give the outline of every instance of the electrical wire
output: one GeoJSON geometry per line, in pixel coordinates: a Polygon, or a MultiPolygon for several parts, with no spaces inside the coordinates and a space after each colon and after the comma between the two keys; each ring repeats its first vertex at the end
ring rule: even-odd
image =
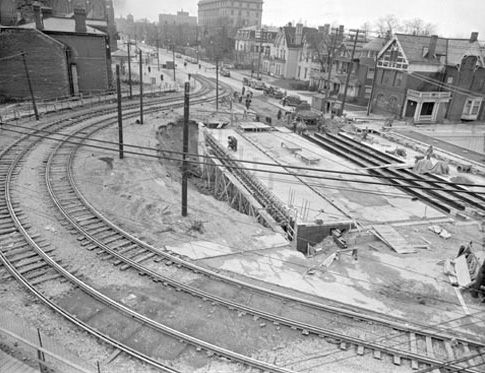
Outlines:
{"type": "MultiPolygon", "coordinates": [[[[243,160],[236,160],[226,157],[220,157],[191,153],[185,153],[189,157],[212,159],[218,159],[236,161],[240,163],[269,166],[277,168],[288,168],[307,171],[330,173],[334,174],[374,178],[379,178],[393,180],[401,180],[421,182],[427,181],[420,179],[412,179],[404,177],[381,176],[377,176],[361,173],[334,170],[324,169],[318,169],[300,166],[282,165],[274,163],[243,160]]],[[[248,170],[256,172],[261,172],[303,177],[315,179],[355,182],[359,183],[399,187],[401,184],[394,184],[373,182],[353,179],[348,179],[334,178],[326,176],[320,176],[285,172],[263,169],[255,169],[246,167],[224,166],[229,169],[244,170],[248,170]]],[[[86,141],[97,142],[116,146],[120,143],[105,140],[93,139],[88,139],[78,136],[74,136],[41,130],[41,132],[45,132],[52,135],[82,139],[82,142],[76,142],[68,140],[66,142],[72,144],[79,144],[84,146],[102,150],[114,151],[118,152],[118,149],[103,147],[85,143],[86,141]]],[[[165,149],[160,149],[135,145],[124,144],[124,147],[129,147],[139,149],[178,155],[185,155],[183,152],[165,149]]],[[[444,180],[436,181],[432,180],[433,183],[455,186],[456,185],[460,186],[485,187],[485,185],[480,184],[458,183],[449,182],[444,180]]],[[[181,159],[129,151],[125,151],[125,153],[160,159],[181,161],[181,159]]],[[[437,190],[446,192],[451,190],[443,188],[435,187],[409,186],[409,188],[427,190],[437,190]]],[[[485,195],[485,192],[478,192],[466,190],[452,190],[457,193],[485,195]]],[[[66,141],[61,138],[50,137],[37,134],[31,134],[32,136],[59,141],[66,141]]],[[[193,164],[210,165],[208,163],[191,159],[187,159],[188,162],[193,164]]],[[[2,124],[1,128],[7,131],[23,134],[29,133],[6,128],[2,124]]],[[[8,126],[17,127],[16,125],[7,124],[8,126]]]]}

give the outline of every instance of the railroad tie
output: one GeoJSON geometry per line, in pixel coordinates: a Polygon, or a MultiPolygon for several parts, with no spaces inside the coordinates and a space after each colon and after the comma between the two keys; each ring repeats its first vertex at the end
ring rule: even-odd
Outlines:
{"type": "Polygon", "coordinates": [[[382,359],[381,352],[380,350],[374,350],[373,355],[374,358],[380,360],[382,359]]]}

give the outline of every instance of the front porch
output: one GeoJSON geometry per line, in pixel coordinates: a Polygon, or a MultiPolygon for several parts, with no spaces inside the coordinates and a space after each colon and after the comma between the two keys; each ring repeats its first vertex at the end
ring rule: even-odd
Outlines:
{"type": "Polygon", "coordinates": [[[409,89],[407,92],[405,103],[403,109],[402,116],[405,118],[412,118],[414,123],[434,123],[441,120],[445,117],[447,105],[451,99],[451,92],[422,92],[409,89]]]}

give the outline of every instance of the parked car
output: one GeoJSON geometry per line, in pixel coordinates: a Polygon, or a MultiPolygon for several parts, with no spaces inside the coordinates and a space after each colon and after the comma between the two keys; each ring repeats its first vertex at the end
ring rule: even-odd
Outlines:
{"type": "Polygon", "coordinates": [[[257,90],[264,90],[266,86],[265,83],[259,80],[257,80],[253,79],[252,81],[251,79],[250,86],[253,88],[257,90]]]}
{"type": "Polygon", "coordinates": [[[230,71],[224,68],[223,67],[220,71],[220,74],[225,77],[230,77],[230,71]]]}
{"type": "Polygon", "coordinates": [[[276,87],[270,86],[266,86],[265,90],[264,88],[264,93],[269,96],[278,99],[282,99],[284,96],[284,92],[280,89],[276,87]]]}
{"type": "Polygon", "coordinates": [[[174,56],[177,58],[182,58],[182,55],[178,53],[174,56]]]}
{"type": "Polygon", "coordinates": [[[295,107],[301,104],[302,102],[302,101],[299,96],[294,95],[290,95],[282,98],[280,102],[283,106],[295,106],[295,107]]]}

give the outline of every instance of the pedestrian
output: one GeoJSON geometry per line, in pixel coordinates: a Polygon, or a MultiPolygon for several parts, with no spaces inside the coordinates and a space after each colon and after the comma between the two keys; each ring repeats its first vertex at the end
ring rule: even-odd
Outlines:
{"type": "Polygon", "coordinates": [[[150,74],[151,70],[151,67],[149,65],[148,67],[148,71],[150,74]]]}
{"type": "Polygon", "coordinates": [[[282,116],[282,112],[280,108],[277,113],[277,119],[280,120],[282,116]]]}
{"type": "Polygon", "coordinates": [[[433,150],[433,145],[430,145],[426,151],[425,153],[425,157],[427,160],[431,160],[430,159],[433,154],[434,148],[433,150]]]}
{"type": "Polygon", "coordinates": [[[200,71],[201,68],[201,64],[198,65],[200,71]]]}
{"type": "Polygon", "coordinates": [[[239,96],[239,103],[242,103],[243,96],[241,96],[243,95],[239,96]]]}
{"type": "Polygon", "coordinates": [[[246,107],[248,111],[250,107],[250,102],[251,104],[250,100],[246,100],[246,107]]]}
{"type": "Polygon", "coordinates": [[[245,88],[243,85],[242,90],[242,96],[244,96],[245,92],[245,88]]]}
{"type": "Polygon", "coordinates": [[[247,115],[248,111],[246,107],[244,107],[243,118],[243,119],[247,119],[247,115]]]}
{"type": "Polygon", "coordinates": [[[283,107],[287,106],[286,105],[286,98],[287,97],[283,98],[282,103],[283,107]]]}

